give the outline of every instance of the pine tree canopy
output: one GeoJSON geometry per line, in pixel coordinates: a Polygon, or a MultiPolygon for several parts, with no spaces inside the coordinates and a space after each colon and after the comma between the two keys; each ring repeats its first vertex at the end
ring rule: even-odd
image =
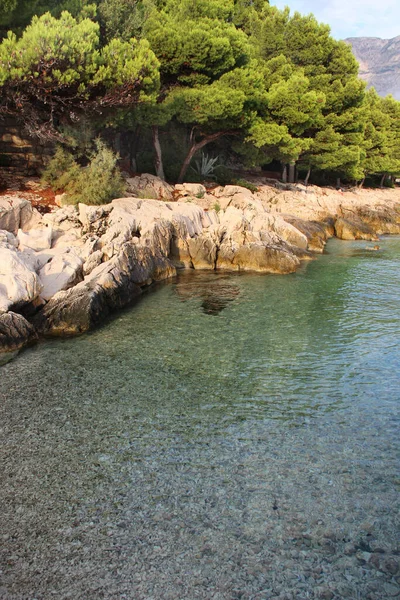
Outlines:
{"type": "Polygon", "coordinates": [[[313,15],[291,14],[289,9],[280,10],[265,0],[0,0],[0,113],[21,115],[31,135],[60,137],[90,115],[112,127],[152,134],[159,172],[163,174],[162,161],[163,141],[180,134],[185,154],[180,176],[184,176],[193,156],[207,144],[214,144],[223,137],[231,136],[230,152],[256,166],[277,158],[282,163],[295,161],[300,169],[334,172],[355,181],[370,175],[400,174],[400,103],[391,97],[380,98],[373,89],[367,92],[358,75],[358,65],[349,45],[332,37],[328,26],[318,22],[313,15]]]}

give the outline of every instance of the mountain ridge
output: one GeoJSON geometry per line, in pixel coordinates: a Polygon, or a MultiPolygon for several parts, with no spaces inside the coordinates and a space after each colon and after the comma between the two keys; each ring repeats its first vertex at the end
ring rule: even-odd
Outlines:
{"type": "Polygon", "coordinates": [[[353,53],[360,64],[360,77],[368,82],[368,87],[373,86],[382,97],[391,94],[398,100],[400,100],[400,35],[390,39],[384,39],[377,37],[354,37],[348,38],[344,41],[351,45],[353,53]]]}

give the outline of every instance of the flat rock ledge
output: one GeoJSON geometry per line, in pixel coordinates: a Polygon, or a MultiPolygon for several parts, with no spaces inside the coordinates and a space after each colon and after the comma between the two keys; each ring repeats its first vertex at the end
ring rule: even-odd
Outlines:
{"type": "Polygon", "coordinates": [[[0,364],[41,335],[74,335],[82,333],[100,324],[110,313],[131,303],[151,284],[172,277],[182,268],[291,274],[306,260],[323,251],[327,240],[333,236],[346,240],[376,240],[378,235],[400,232],[400,190],[357,191],[344,193],[310,186],[259,185],[257,193],[238,186],[215,187],[211,192],[199,184],[168,186],[153,176],[146,175],[129,181],[130,189],[144,197],[120,198],[105,206],[64,206],[42,217],[19,199],[7,198],[0,207],[0,364]]]}

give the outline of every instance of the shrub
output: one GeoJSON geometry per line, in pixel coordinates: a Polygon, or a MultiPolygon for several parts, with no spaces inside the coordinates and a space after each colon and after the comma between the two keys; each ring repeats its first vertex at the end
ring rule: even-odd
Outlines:
{"type": "Polygon", "coordinates": [[[219,213],[221,209],[221,207],[219,203],[217,202],[213,205],[213,209],[217,212],[215,213],[219,213]]]}
{"type": "Polygon", "coordinates": [[[71,204],[82,203],[96,205],[108,203],[115,198],[123,196],[125,192],[125,184],[117,165],[117,156],[98,138],[95,143],[95,150],[91,156],[89,164],[85,167],[80,167],[69,152],[61,148],[57,149],[56,153],[43,174],[42,179],[58,191],[62,190],[67,193],[66,202],[71,204]]]}
{"type": "Polygon", "coordinates": [[[67,201],[71,203],[76,203],[80,202],[85,204],[98,205],[107,203],[116,198],[123,196],[126,190],[125,184],[121,174],[117,166],[117,157],[100,139],[96,139],[96,151],[92,154],[90,162],[88,166],[80,169],[79,177],[69,184],[66,191],[68,195],[67,201]]]}
{"type": "Polygon", "coordinates": [[[54,156],[49,162],[42,175],[42,181],[52,187],[56,191],[65,191],[70,183],[78,177],[80,170],[71,153],[61,147],[58,147],[54,156]]]}

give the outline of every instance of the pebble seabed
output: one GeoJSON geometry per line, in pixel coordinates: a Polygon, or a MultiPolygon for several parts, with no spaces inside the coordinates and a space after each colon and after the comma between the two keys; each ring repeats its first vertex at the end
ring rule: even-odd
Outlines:
{"type": "Polygon", "coordinates": [[[384,240],[382,256],[372,256],[357,243],[330,242],[330,252],[294,275],[271,277],[199,274],[166,284],[98,331],[72,340],[58,340],[39,344],[0,369],[0,424],[3,443],[0,497],[0,598],[5,600],[86,599],[172,600],[211,599],[338,599],[381,600],[400,597],[398,403],[400,397],[398,333],[399,329],[399,239],[384,240]]]}

